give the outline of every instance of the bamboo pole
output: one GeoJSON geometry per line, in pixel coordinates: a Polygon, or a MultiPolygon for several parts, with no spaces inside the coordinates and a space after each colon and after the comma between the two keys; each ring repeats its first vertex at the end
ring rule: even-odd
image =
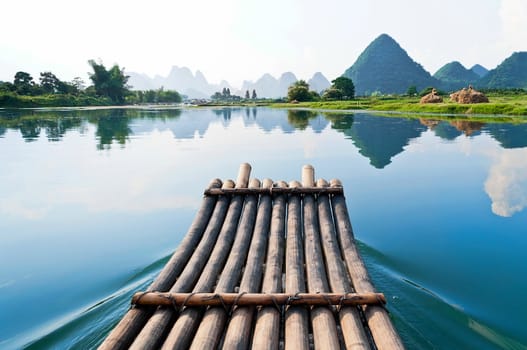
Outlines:
{"type": "MultiPolygon", "coordinates": [[[[206,261],[206,265],[192,291],[195,292],[211,292],[224,265],[235,237],[236,230],[242,209],[244,200],[244,196],[233,196],[219,235],[211,254],[202,258],[206,261]]],[[[181,313],[169,332],[170,342],[176,349],[184,348],[188,348],[194,334],[199,321],[204,311],[203,308],[185,308],[181,313]]],[[[241,164],[236,183],[236,186],[246,186],[248,182],[250,167],[248,164],[241,164]]],[[[142,349],[139,343],[137,349],[142,349]]]]}
{"type": "Polygon", "coordinates": [[[136,305],[144,305],[211,306],[233,305],[235,306],[288,305],[372,305],[385,304],[386,300],[382,293],[364,293],[360,294],[356,293],[237,293],[219,292],[217,291],[213,293],[181,293],[159,292],[139,292],[135,294],[132,299],[132,303],[136,305]]]}
{"type": "MultiPolygon", "coordinates": [[[[286,265],[285,270],[286,274],[285,285],[285,289],[286,293],[300,293],[306,291],[305,282],[304,258],[301,216],[301,199],[300,195],[290,194],[288,204],[287,234],[286,245],[286,265]]],[[[299,306],[291,306],[286,309],[285,318],[285,350],[309,350],[308,324],[308,311],[305,307],[299,306]]],[[[293,181],[288,185],[293,189],[301,189],[301,184],[297,181],[293,181]]]]}
{"type": "Polygon", "coordinates": [[[306,187],[308,188],[301,187],[293,188],[287,187],[283,188],[279,187],[273,187],[271,188],[252,188],[230,189],[214,188],[205,190],[204,193],[206,195],[218,195],[241,194],[280,194],[278,193],[287,194],[322,194],[326,193],[331,194],[343,194],[343,188],[335,187],[328,187],[324,188],[314,187],[306,187]]]}
{"type": "MultiPolygon", "coordinates": [[[[174,283],[178,275],[180,274],[199,241],[202,239],[216,204],[216,198],[205,197],[193,221],[181,243],[158,276],[148,288],[147,291],[167,291],[174,283]]],[[[154,308],[131,308],[124,316],[99,347],[100,350],[119,349],[123,349],[128,348],[137,334],[144,325],[155,310],[154,308]]],[[[209,185],[209,189],[220,187],[222,184],[220,179],[213,179],[209,185]]]]}
{"type": "Polygon", "coordinates": [[[235,188],[238,189],[244,189],[248,188],[250,176],[251,168],[250,164],[246,163],[242,163],[239,167],[238,175],[236,180],[236,184],[235,188]]]}
{"type": "MultiPolygon", "coordinates": [[[[345,268],[335,232],[335,228],[329,202],[329,196],[326,194],[318,195],[317,202],[320,228],[322,244],[330,286],[332,291],[336,293],[345,293],[353,291],[350,279],[345,268]]],[[[342,307],[339,312],[339,319],[346,349],[369,349],[371,348],[361,320],[358,307],[342,307]]],[[[326,181],[322,179],[317,181],[317,186],[322,187],[326,187],[330,185],[326,181]]]]}
{"type": "Polygon", "coordinates": [[[313,188],[315,187],[315,183],[314,179],[315,179],[314,171],[314,167],[311,165],[304,165],[302,169],[302,188],[313,188]]]}
{"type": "MultiPolygon", "coordinates": [[[[285,223],[286,205],[286,199],[284,195],[280,194],[274,196],[271,224],[265,271],[262,286],[262,293],[276,293],[282,291],[282,268],[284,256],[285,223]]],[[[275,307],[262,307],[258,313],[256,320],[252,345],[252,349],[277,349],[280,337],[280,320],[281,312],[275,307]]],[[[277,183],[277,187],[286,187],[287,183],[281,181],[277,183]]]]}
{"type": "MultiPolygon", "coordinates": [[[[268,235],[270,226],[272,203],[270,195],[263,194],[260,197],[256,222],[249,252],[245,266],[245,270],[239,288],[239,293],[247,293],[259,291],[263,272],[263,265],[265,261],[268,235]]],[[[239,350],[248,348],[251,337],[251,333],[255,308],[254,306],[249,306],[245,307],[236,307],[233,312],[224,337],[222,348],[227,350],[239,350]]],[[[270,188],[273,184],[272,180],[266,178],[263,182],[263,188],[270,188]]]]}
{"type": "MultiPolygon", "coordinates": [[[[232,292],[239,282],[243,266],[246,259],[254,228],[257,210],[258,198],[255,194],[246,196],[245,203],[233,246],[228,259],[222,272],[215,290],[216,293],[225,293],[232,292]]],[[[211,349],[216,348],[221,338],[228,316],[226,310],[222,307],[212,307],[207,310],[199,326],[191,345],[191,349],[211,349]]],[[[260,188],[260,180],[252,179],[249,188],[260,188]]],[[[172,349],[170,336],[165,343],[172,349]]]]}
{"type": "MultiPolygon", "coordinates": [[[[181,274],[170,290],[170,292],[189,292],[195,284],[200,272],[204,267],[217,239],[225,219],[231,201],[231,197],[220,197],[215,208],[202,239],[190,258],[181,274]]],[[[130,348],[143,349],[149,349],[157,347],[167,331],[167,328],[172,322],[177,313],[173,308],[158,308],[137,335],[130,348]]],[[[224,182],[223,187],[230,188],[234,187],[234,181],[228,180],[224,182]]]]}
{"type": "MultiPolygon", "coordinates": [[[[306,270],[308,286],[309,293],[324,293],[329,291],[321,247],[318,217],[315,203],[315,199],[313,195],[305,195],[304,200],[303,212],[304,214],[304,238],[306,261],[306,270]]],[[[311,319],[313,331],[313,336],[315,349],[339,349],[340,345],[338,339],[336,324],[332,311],[327,307],[318,306],[311,309],[311,319]]],[[[313,186],[314,182],[314,170],[312,166],[304,166],[302,176],[303,186],[313,186]]]]}
{"type": "MultiPolygon", "coordinates": [[[[335,195],[332,199],[332,207],[337,234],[348,270],[353,282],[353,285],[356,292],[363,293],[375,292],[375,289],[369,278],[367,270],[360,256],[360,254],[354,242],[354,237],[351,224],[348,213],[344,195],[335,195]]],[[[364,313],[377,348],[378,350],[397,349],[404,349],[404,345],[390,320],[389,316],[384,308],[379,306],[363,306],[364,313]]],[[[340,180],[331,180],[331,186],[341,186],[340,180]]]]}

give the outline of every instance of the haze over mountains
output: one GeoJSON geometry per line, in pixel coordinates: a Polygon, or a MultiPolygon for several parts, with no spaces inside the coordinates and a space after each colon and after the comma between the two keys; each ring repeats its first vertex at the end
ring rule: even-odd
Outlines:
{"type": "MultiPolygon", "coordinates": [[[[254,89],[258,97],[273,98],[279,98],[287,95],[287,88],[299,79],[291,72],[285,72],[278,79],[267,73],[254,82],[250,81],[244,81],[240,90],[234,87],[226,81],[223,81],[218,84],[211,84],[198,69],[194,75],[189,68],[173,66],[168,75],[164,77],[158,75],[152,78],[144,74],[132,72],[126,72],[130,77],[128,82],[132,87],[133,90],[141,90],[158,89],[162,87],[165,89],[176,90],[190,98],[208,98],[216,92],[221,91],[225,88],[229,88],[232,94],[244,96],[247,89],[251,94],[254,89]]],[[[308,81],[312,90],[320,92],[326,89],[331,85],[327,78],[322,73],[317,72],[308,81]]]]}
{"type": "MultiPolygon", "coordinates": [[[[500,89],[507,88],[520,88],[527,89],[527,52],[515,52],[494,69],[490,70],[478,64],[469,69],[457,61],[447,63],[433,75],[428,72],[418,63],[411,58],[408,54],[393,38],[386,34],[382,34],[370,43],[351,66],[341,74],[353,80],[356,95],[387,94],[404,94],[413,85],[420,91],[428,87],[434,87],[449,92],[471,85],[480,88],[500,89]]],[[[130,76],[129,83],[136,90],[157,89],[161,87],[168,89],[174,89],[191,98],[209,98],[212,94],[225,88],[229,88],[232,94],[244,96],[246,91],[255,90],[258,97],[279,98],[287,95],[287,88],[299,79],[291,72],[285,72],[278,79],[267,73],[254,82],[244,81],[240,90],[234,88],[225,80],[217,84],[210,84],[199,70],[194,74],[188,68],[174,66],[166,77],[157,76],[151,78],[143,74],[127,72],[130,76]]],[[[322,73],[316,72],[308,82],[311,89],[320,92],[331,86],[329,81],[322,73]]]]}

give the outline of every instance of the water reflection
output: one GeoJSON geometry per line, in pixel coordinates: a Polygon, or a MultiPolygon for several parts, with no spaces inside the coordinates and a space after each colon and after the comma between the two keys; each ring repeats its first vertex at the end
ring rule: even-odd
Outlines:
{"type": "MultiPolygon", "coordinates": [[[[361,113],[351,114],[244,108],[236,109],[140,110],[0,111],[0,184],[0,259],[9,269],[0,270],[0,347],[5,348],[4,338],[22,345],[51,331],[65,315],[76,315],[88,305],[115,306],[116,298],[128,285],[129,276],[167,253],[186,230],[200,201],[199,194],[212,175],[227,179],[242,160],[253,163],[256,177],[295,179],[302,164],[312,163],[324,178],[339,177],[345,182],[357,237],[381,252],[383,260],[366,250],[373,276],[390,298],[393,314],[409,340],[417,339],[415,348],[426,348],[430,343],[445,348],[492,348],[463,323],[465,313],[490,329],[525,343],[523,312],[511,316],[505,302],[488,303],[489,298],[501,292],[511,293],[527,290],[525,280],[517,277],[525,274],[524,225],[527,215],[527,128],[523,125],[447,119],[439,120],[384,117],[361,113]],[[434,302],[411,291],[426,289],[440,297],[434,302]],[[48,298],[63,290],[70,293],[63,298],[48,298]],[[444,300],[460,307],[455,312],[444,300]],[[415,281],[413,285],[401,281],[415,281]]],[[[94,340],[114,325],[117,318],[92,321],[77,320],[34,346],[54,348],[86,348],[76,342],[84,336],[94,340]]],[[[484,335],[490,333],[475,325],[474,330],[484,335]]],[[[527,307],[521,301],[517,308],[521,312],[527,307]]],[[[124,300],[118,312],[126,310],[124,300]]]]}
{"type": "Polygon", "coordinates": [[[26,142],[38,141],[43,131],[49,141],[59,141],[71,130],[82,131],[82,123],[88,123],[96,126],[97,149],[108,149],[113,143],[124,146],[133,134],[149,132],[155,129],[162,130],[170,130],[176,139],[190,139],[197,135],[202,138],[212,123],[220,122],[224,127],[228,127],[236,118],[241,117],[245,126],[256,126],[267,133],[277,129],[285,133],[310,129],[316,133],[320,133],[331,123],[331,128],[344,134],[359,150],[360,154],[369,159],[372,166],[381,169],[390,164],[394,156],[402,152],[412,139],[418,138],[428,129],[442,139],[450,141],[462,136],[475,137],[485,134],[497,140],[503,148],[527,148],[527,124],[487,123],[462,119],[446,120],[382,117],[363,114],[320,113],[312,110],[288,110],[285,114],[283,110],[250,108],[220,108],[208,110],[187,111],[182,115],[182,110],[108,109],[53,111],[34,110],[26,111],[0,110],[0,138],[10,129],[19,131],[26,142]]]}
{"type": "Polygon", "coordinates": [[[90,120],[97,125],[96,136],[98,141],[97,148],[102,149],[109,148],[114,141],[123,146],[124,146],[128,138],[132,131],[129,125],[130,120],[126,115],[124,110],[116,110],[115,112],[102,118],[95,118],[90,120]]]}
{"type": "Polygon", "coordinates": [[[52,111],[33,110],[27,111],[0,111],[0,137],[9,129],[18,130],[25,141],[30,142],[38,140],[44,130],[48,141],[59,141],[70,131],[77,130],[83,132],[82,123],[89,123],[97,126],[95,135],[98,141],[97,149],[108,149],[114,142],[124,146],[133,132],[130,126],[132,121],[141,119],[163,121],[177,119],[181,114],[181,110],[173,110],[160,112],[158,111],[117,109],[98,109],[86,111],[82,110],[52,111]]]}
{"type": "Polygon", "coordinates": [[[462,134],[460,131],[448,123],[437,120],[429,119],[420,119],[421,124],[426,125],[429,129],[434,131],[435,135],[443,139],[451,141],[455,139],[462,134]]]}
{"type": "Polygon", "coordinates": [[[317,117],[318,113],[313,111],[307,110],[287,110],[287,119],[290,124],[297,129],[301,130],[305,130],[309,125],[309,120],[317,117]]]}
{"type": "Polygon", "coordinates": [[[367,114],[356,114],[352,116],[348,115],[339,115],[327,116],[333,120],[332,128],[344,133],[354,144],[359,149],[359,153],[370,160],[370,164],[376,168],[381,169],[391,163],[393,157],[404,151],[404,147],[408,145],[411,139],[418,138],[427,128],[416,119],[373,117],[367,114]]]}
{"type": "Polygon", "coordinates": [[[17,130],[26,142],[36,141],[44,134],[49,142],[59,142],[70,130],[84,133],[88,125],[95,126],[96,147],[100,150],[109,149],[115,144],[125,147],[133,135],[147,134],[155,131],[170,131],[174,138],[181,140],[204,137],[212,123],[219,123],[227,129],[235,120],[242,120],[244,127],[256,126],[267,134],[277,130],[287,134],[297,131],[320,133],[328,127],[341,133],[354,144],[360,155],[366,157],[374,168],[382,169],[391,164],[395,156],[402,153],[413,139],[418,139],[427,129],[443,140],[452,141],[462,136],[472,138],[487,135],[496,140],[502,148],[491,154],[492,162],[485,185],[485,191],[492,202],[492,213],[507,217],[523,210],[527,205],[527,124],[487,123],[463,119],[445,120],[381,117],[368,114],[322,113],[310,110],[287,110],[248,108],[219,108],[208,110],[189,110],[184,113],[180,110],[108,109],[55,111],[51,110],[0,111],[0,138],[9,130],[17,130]],[[506,152],[510,149],[517,152],[506,152]]]}
{"type": "MultiPolygon", "coordinates": [[[[213,112],[218,116],[222,116],[225,121],[230,121],[232,116],[233,108],[222,108],[220,109],[213,109],[213,112]]],[[[237,110],[236,108],[235,110],[237,110]]]]}
{"type": "Polygon", "coordinates": [[[492,212],[499,216],[510,217],[514,214],[523,210],[527,205],[527,149],[504,149],[498,150],[492,155],[493,159],[493,163],[489,171],[489,175],[484,186],[486,192],[492,201],[492,212]]]}
{"type": "Polygon", "coordinates": [[[269,133],[276,129],[280,130],[284,133],[289,134],[294,132],[295,128],[288,120],[284,115],[285,115],[284,111],[275,109],[267,109],[259,115],[257,115],[256,108],[252,110],[252,118],[244,118],[244,126],[256,126],[260,129],[267,133],[269,133]]]}
{"type": "Polygon", "coordinates": [[[448,140],[453,140],[462,135],[469,137],[476,136],[480,135],[482,129],[485,125],[485,123],[472,121],[462,120],[456,120],[448,122],[439,120],[431,119],[420,118],[419,120],[421,124],[427,126],[429,129],[434,131],[435,135],[443,139],[448,140]]]}
{"type": "Polygon", "coordinates": [[[527,124],[520,124],[518,125],[501,123],[497,124],[490,124],[486,126],[486,130],[492,135],[492,137],[498,141],[503,148],[511,149],[512,148],[520,148],[527,147],[527,124]]]}

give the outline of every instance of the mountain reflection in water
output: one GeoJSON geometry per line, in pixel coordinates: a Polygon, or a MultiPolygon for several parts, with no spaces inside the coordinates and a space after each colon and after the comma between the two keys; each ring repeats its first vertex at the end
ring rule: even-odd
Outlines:
{"type": "Polygon", "coordinates": [[[0,264],[6,268],[0,270],[0,349],[95,348],[126,310],[132,293],[146,288],[184,235],[201,200],[199,194],[212,177],[229,178],[241,162],[248,161],[254,166],[253,176],[287,180],[298,179],[300,166],[311,162],[320,177],[342,179],[359,247],[377,288],[387,296],[389,309],[408,349],[493,349],[501,347],[525,348],[527,303],[519,297],[511,314],[510,300],[495,295],[516,295],[527,290],[525,253],[527,208],[527,124],[496,123],[480,118],[422,118],[398,116],[384,117],[370,114],[244,107],[240,108],[167,108],[0,110],[0,264]]]}

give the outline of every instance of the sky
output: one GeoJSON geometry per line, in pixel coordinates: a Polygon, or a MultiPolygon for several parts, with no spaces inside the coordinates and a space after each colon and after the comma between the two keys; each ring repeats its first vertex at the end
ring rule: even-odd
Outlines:
{"type": "Polygon", "coordinates": [[[108,67],[116,63],[126,70],[145,74],[167,76],[172,66],[185,66],[193,71],[200,70],[211,84],[225,80],[239,87],[243,80],[256,80],[266,72],[278,77],[287,70],[306,80],[319,71],[331,80],[340,75],[353,63],[370,42],[383,33],[389,34],[407,51],[410,56],[432,74],[446,63],[457,60],[468,68],[477,63],[492,69],[515,51],[527,51],[527,0],[444,0],[438,1],[394,0],[269,0],[265,1],[237,0],[151,0],[147,1],[69,0],[5,0],[0,16],[0,81],[12,81],[16,71],[27,71],[37,80],[39,72],[50,71],[63,80],[69,81],[78,76],[88,81],[89,59],[100,60],[108,67]]]}

